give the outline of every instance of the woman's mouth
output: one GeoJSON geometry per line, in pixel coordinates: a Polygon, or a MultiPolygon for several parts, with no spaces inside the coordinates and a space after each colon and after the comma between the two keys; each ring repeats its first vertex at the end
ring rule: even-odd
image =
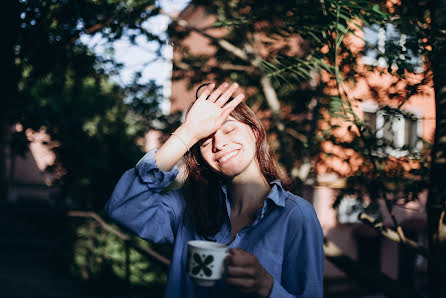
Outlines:
{"type": "Polygon", "coordinates": [[[233,157],[238,154],[239,150],[235,150],[231,152],[222,157],[217,160],[218,163],[223,163],[227,161],[233,157]]]}

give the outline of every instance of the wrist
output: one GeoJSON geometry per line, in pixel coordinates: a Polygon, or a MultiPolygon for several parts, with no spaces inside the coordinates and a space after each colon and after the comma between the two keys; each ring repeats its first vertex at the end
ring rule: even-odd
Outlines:
{"type": "Polygon", "coordinates": [[[266,298],[270,295],[274,281],[273,277],[268,273],[267,273],[264,281],[258,292],[258,297],[266,298]]]}
{"type": "Polygon", "coordinates": [[[190,149],[197,141],[198,143],[198,138],[193,134],[191,129],[185,125],[183,123],[181,126],[177,128],[174,132],[174,134],[181,138],[182,141],[184,142],[188,149],[190,149]]]}

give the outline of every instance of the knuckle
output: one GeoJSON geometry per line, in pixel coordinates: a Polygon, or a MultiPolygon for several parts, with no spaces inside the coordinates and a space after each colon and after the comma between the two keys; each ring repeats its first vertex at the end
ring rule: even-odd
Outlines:
{"type": "Polygon", "coordinates": [[[246,282],[246,286],[249,288],[251,288],[255,286],[255,281],[252,279],[251,279],[246,282]]]}
{"type": "Polygon", "coordinates": [[[250,268],[248,271],[248,274],[251,276],[255,276],[257,272],[258,271],[254,268],[250,268]]]}

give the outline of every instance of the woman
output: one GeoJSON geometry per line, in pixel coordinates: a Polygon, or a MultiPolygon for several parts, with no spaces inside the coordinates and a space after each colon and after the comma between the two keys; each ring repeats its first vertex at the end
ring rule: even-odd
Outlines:
{"type": "Polygon", "coordinates": [[[216,90],[214,84],[209,84],[197,99],[190,109],[184,122],[159,149],[148,152],[138,163],[135,168],[126,172],[120,179],[105,209],[111,218],[135,232],[142,238],[156,242],[170,242],[174,245],[165,297],[244,297],[248,296],[265,297],[322,297],[323,260],[322,231],[314,210],[308,202],[283,189],[289,180],[279,168],[274,154],[267,143],[264,128],[252,111],[242,102],[244,94],[231,98],[239,85],[223,83],[216,90]],[[186,274],[187,242],[195,239],[205,239],[228,244],[230,254],[225,260],[225,277],[212,288],[196,287],[186,274]],[[184,155],[188,174],[182,189],[162,192],[178,175],[176,164],[184,155]]]}

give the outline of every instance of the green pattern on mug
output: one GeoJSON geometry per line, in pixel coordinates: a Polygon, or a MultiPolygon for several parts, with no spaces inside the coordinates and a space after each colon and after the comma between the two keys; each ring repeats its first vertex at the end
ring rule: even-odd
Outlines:
{"type": "Polygon", "coordinates": [[[196,267],[195,265],[192,269],[192,273],[193,275],[197,275],[202,270],[204,274],[208,277],[212,276],[212,271],[210,267],[214,267],[210,264],[214,261],[214,257],[212,255],[208,255],[208,256],[203,255],[204,261],[201,258],[198,253],[194,253],[193,256],[195,263],[196,261],[196,267]]]}

